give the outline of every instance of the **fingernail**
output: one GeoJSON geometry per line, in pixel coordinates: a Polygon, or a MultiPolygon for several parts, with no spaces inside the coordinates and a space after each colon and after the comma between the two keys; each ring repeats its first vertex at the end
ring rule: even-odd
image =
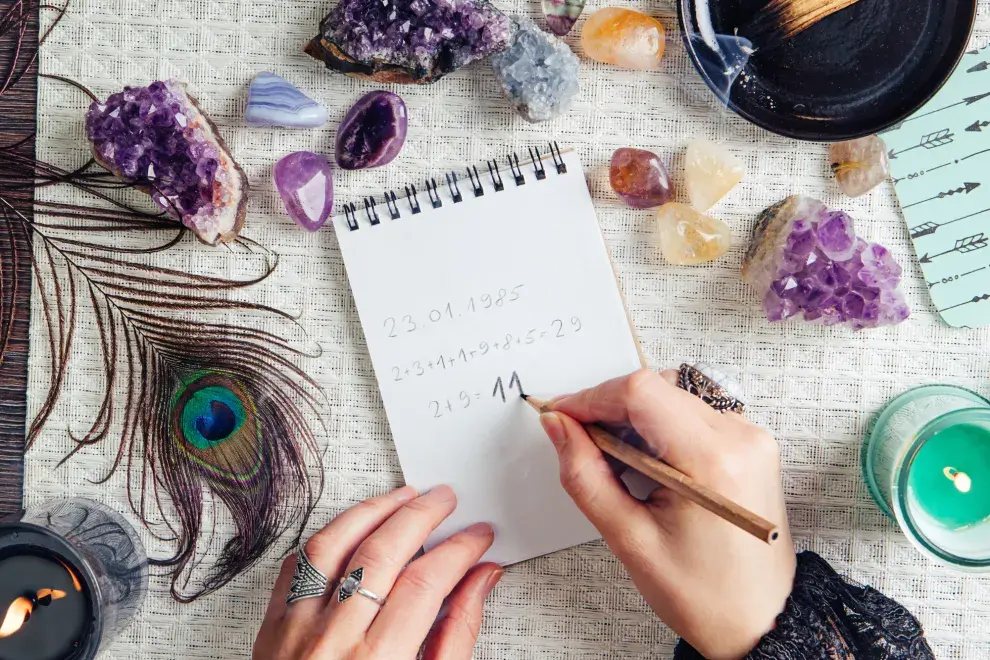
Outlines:
{"type": "Polygon", "coordinates": [[[446,485],[441,485],[435,487],[425,494],[438,500],[444,502],[449,502],[456,501],[456,495],[451,487],[446,485]]]}
{"type": "Polygon", "coordinates": [[[397,502],[405,502],[413,500],[418,496],[418,492],[414,487],[407,485],[393,491],[392,496],[397,502]]]}
{"type": "Polygon", "coordinates": [[[490,594],[500,580],[503,576],[505,572],[503,568],[498,568],[491,573],[486,583],[486,594],[490,594]]]}
{"type": "Polygon", "coordinates": [[[544,429],[554,446],[559,450],[561,446],[566,440],[566,434],[560,418],[556,413],[551,412],[549,413],[544,413],[540,415],[540,421],[544,429]]]}
{"type": "Polygon", "coordinates": [[[482,538],[490,537],[494,535],[494,529],[489,523],[475,523],[464,530],[465,533],[471,536],[482,538]]]}

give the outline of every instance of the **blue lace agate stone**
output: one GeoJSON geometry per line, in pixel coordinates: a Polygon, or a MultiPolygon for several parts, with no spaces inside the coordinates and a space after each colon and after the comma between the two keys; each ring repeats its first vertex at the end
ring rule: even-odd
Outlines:
{"type": "Polygon", "coordinates": [[[260,72],[253,80],[249,89],[247,106],[244,117],[245,124],[256,126],[274,126],[296,128],[313,128],[321,126],[327,122],[328,114],[323,106],[307,96],[282,77],[268,72],[260,72]]]}

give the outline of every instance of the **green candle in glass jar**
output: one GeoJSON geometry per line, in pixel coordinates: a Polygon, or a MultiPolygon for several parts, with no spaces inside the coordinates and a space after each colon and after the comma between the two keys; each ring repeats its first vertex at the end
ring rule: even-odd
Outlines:
{"type": "Polygon", "coordinates": [[[958,424],[943,429],[932,436],[918,451],[912,463],[908,479],[910,494],[920,507],[937,522],[951,529],[958,529],[990,520],[990,429],[974,424],[958,424]]]}
{"type": "Polygon", "coordinates": [[[990,572],[990,401],[974,392],[950,385],[926,385],[908,391],[892,400],[879,414],[863,447],[862,462],[866,484],[881,510],[895,520],[910,541],[925,555],[965,571],[990,572]]]}

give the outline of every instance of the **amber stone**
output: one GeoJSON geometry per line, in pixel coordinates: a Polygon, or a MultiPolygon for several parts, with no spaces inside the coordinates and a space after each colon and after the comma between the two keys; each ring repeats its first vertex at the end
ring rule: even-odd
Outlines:
{"type": "Polygon", "coordinates": [[[610,180],[612,188],[623,201],[633,208],[651,208],[660,206],[672,200],[674,195],[674,185],[660,158],[650,151],[632,148],[620,148],[613,153],[610,166],[610,180]]]}
{"type": "Polygon", "coordinates": [[[613,7],[607,7],[595,12],[586,22],[582,30],[581,41],[585,54],[598,61],[634,69],[651,69],[659,66],[665,47],[665,32],[661,23],[656,19],[633,10],[613,7]]]}
{"type": "Polygon", "coordinates": [[[889,166],[885,143],[876,134],[854,140],[836,143],[831,146],[829,152],[830,166],[841,189],[850,197],[859,197],[872,189],[888,178],[889,166]]]}
{"type": "Polygon", "coordinates": [[[703,215],[687,205],[679,203],[667,203],[659,209],[657,215],[657,228],[662,253],[666,260],[676,265],[692,265],[704,263],[719,258],[727,252],[731,242],[731,232],[724,223],[716,219],[703,215]]]}

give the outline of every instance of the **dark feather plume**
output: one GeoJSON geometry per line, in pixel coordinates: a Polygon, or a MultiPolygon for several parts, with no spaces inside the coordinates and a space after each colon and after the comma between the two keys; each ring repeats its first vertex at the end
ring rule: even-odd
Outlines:
{"type": "MultiPolygon", "coordinates": [[[[97,330],[103,389],[96,413],[84,432],[73,435],[76,445],[63,462],[83,448],[103,441],[120,444],[103,480],[125,468],[131,507],[154,535],[175,545],[174,555],[152,561],[172,571],[172,597],[184,603],[216,590],[256,562],[284,533],[291,532],[296,543],[322,487],[322,471],[309,471],[306,460],[319,455],[307,415],[318,415],[324,400],[320,389],[295,362],[309,356],[282,337],[300,333],[295,319],[284,311],[237,299],[235,291],[266,280],[277,266],[278,256],[243,236],[230,248],[230,259],[252,259],[259,265],[257,277],[237,281],[155,265],[154,257],[186,241],[187,230],[163,212],[148,212],[129,200],[134,186],[154,186],[151,181],[119,181],[89,161],[70,171],[35,159],[32,135],[0,147],[0,249],[16,260],[17,238],[33,247],[32,273],[48,342],[49,381],[47,393],[27,431],[26,445],[29,449],[49,421],[63,393],[82,314],[91,315],[97,330]],[[228,510],[236,528],[211,566],[201,566],[215,532],[203,519],[218,499],[228,510]],[[71,190],[78,203],[47,201],[52,195],[34,193],[52,187],[71,190]],[[259,328],[262,322],[281,326],[276,332],[259,328]]],[[[0,19],[0,39],[15,36],[18,54],[0,76],[0,115],[3,109],[3,93],[23,77],[38,56],[21,38],[24,21],[38,8],[65,11],[21,0],[0,19]]],[[[16,307],[30,302],[16,297],[16,272],[4,270],[0,260],[0,365],[16,307]]]]}

